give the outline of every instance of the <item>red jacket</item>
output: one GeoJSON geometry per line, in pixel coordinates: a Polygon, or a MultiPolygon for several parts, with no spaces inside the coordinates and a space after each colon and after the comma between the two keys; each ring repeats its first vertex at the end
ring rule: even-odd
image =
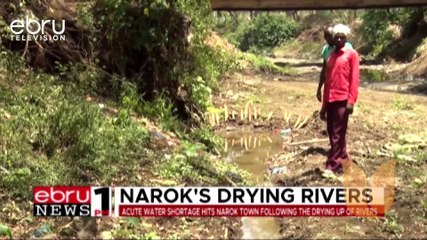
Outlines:
{"type": "Polygon", "coordinates": [[[358,96],[359,78],[359,56],[356,50],[344,47],[336,53],[335,49],[331,54],[329,58],[327,63],[326,78],[324,85],[323,102],[323,108],[326,107],[326,103],[330,102],[346,100],[351,104],[355,104],[357,100],[358,96]]]}

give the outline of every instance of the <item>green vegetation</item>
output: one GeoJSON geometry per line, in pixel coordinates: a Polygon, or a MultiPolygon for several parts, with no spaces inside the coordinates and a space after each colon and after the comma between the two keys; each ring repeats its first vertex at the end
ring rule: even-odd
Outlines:
{"type": "MultiPolygon", "coordinates": [[[[241,174],[235,166],[212,160],[209,151],[218,151],[220,140],[203,121],[203,114],[211,105],[211,95],[216,88],[219,77],[235,67],[236,61],[232,54],[206,44],[211,19],[208,1],[142,1],[138,2],[100,0],[79,5],[78,21],[85,23],[87,45],[81,46],[87,55],[82,61],[55,62],[55,68],[44,68],[17,55],[5,40],[1,49],[0,74],[0,130],[2,134],[0,156],[1,175],[0,188],[9,193],[7,197],[28,200],[34,185],[87,185],[100,184],[109,185],[119,179],[130,184],[139,181],[137,172],[147,168],[165,178],[196,183],[202,181],[214,184],[229,184],[224,178],[232,173],[241,174]],[[164,131],[175,133],[182,141],[182,146],[167,154],[158,154],[150,149],[156,143],[151,129],[138,119],[148,119],[164,131]]],[[[24,10],[43,9],[39,4],[31,3],[16,6],[7,14],[24,14],[24,10]]],[[[29,51],[29,60],[37,53],[29,51]]],[[[3,26],[8,20],[7,16],[2,19],[3,26]]],[[[52,61],[46,54],[46,62],[52,61]]],[[[42,47],[35,45],[30,49],[42,47]]]]}
{"type": "Polygon", "coordinates": [[[381,70],[375,69],[361,69],[360,72],[361,80],[364,80],[370,82],[381,82],[386,81],[388,76],[383,72],[381,70]]]}
{"type": "Polygon", "coordinates": [[[1,224],[0,225],[0,236],[4,237],[8,236],[6,237],[12,238],[12,234],[11,230],[8,226],[1,224]]]}
{"type": "MultiPolygon", "coordinates": [[[[109,185],[116,184],[145,186],[156,185],[251,185],[248,176],[235,165],[219,160],[214,154],[221,151],[222,141],[204,121],[206,110],[214,109],[211,96],[219,89],[219,78],[246,64],[251,69],[267,73],[290,74],[292,69],[275,65],[264,56],[277,47],[285,44],[290,52],[296,46],[302,51],[318,55],[323,40],[300,44],[294,38],[303,30],[300,24],[316,14],[308,15],[303,22],[285,13],[223,14],[212,17],[208,1],[177,0],[135,1],[113,0],[98,0],[77,4],[77,16],[70,17],[60,7],[48,1],[24,1],[13,0],[0,4],[0,31],[2,35],[0,65],[0,190],[7,195],[0,194],[2,211],[5,217],[0,219],[0,237],[10,237],[17,224],[40,224],[28,215],[32,187],[38,185],[109,185]],[[26,15],[28,10],[41,19],[67,16],[67,42],[12,42],[6,38],[10,32],[5,31],[12,20],[26,15]],[[243,53],[209,43],[213,26],[239,48],[243,53]]],[[[384,54],[395,41],[390,31],[383,27],[395,24],[405,28],[404,36],[411,37],[421,32],[422,27],[415,23],[426,21],[420,17],[426,10],[412,9],[391,11],[384,14],[369,10],[361,15],[364,20],[362,30],[366,36],[366,51],[374,56],[384,54]],[[387,25],[380,24],[381,17],[386,19],[387,25]],[[371,23],[365,22],[375,16],[371,23]]],[[[152,228],[146,228],[140,219],[130,218],[116,222],[109,236],[118,238],[157,239],[161,233],[152,228]]],[[[403,163],[421,163],[426,153],[415,153],[417,149],[395,148],[391,153],[403,163]]],[[[319,17],[336,21],[355,19],[349,10],[343,15],[319,13],[319,17]]],[[[390,104],[397,110],[414,110],[414,103],[399,98],[390,104]]],[[[402,232],[392,215],[384,226],[384,231],[396,233],[402,232]]],[[[52,220],[38,228],[45,233],[57,233],[52,220]]],[[[375,81],[384,80],[379,72],[368,71],[367,75],[375,81]]],[[[416,187],[420,188],[426,178],[418,178],[416,187]]],[[[255,96],[248,96],[248,102],[261,101],[255,96]]],[[[17,233],[17,237],[30,237],[31,233],[17,233]]],[[[185,232],[185,238],[193,237],[190,232],[185,232]]],[[[297,92],[297,99],[306,96],[297,92]]],[[[417,49],[415,55],[423,51],[417,49]]],[[[173,238],[183,237],[176,234],[173,238]]]]}
{"type": "Polygon", "coordinates": [[[311,41],[302,41],[295,39],[293,39],[284,44],[277,47],[276,47],[272,50],[275,56],[276,55],[282,57],[298,57],[311,59],[315,59],[319,58],[320,54],[320,51],[325,43],[321,42],[311,41]]]}
{"type": "Polygon", "coordinates": [[[238,32],[236,37],[239,44],[239,48],[243,51],[249,51],[257,53],[269,50],[274,47],[279,45],[292,38],[297,36],[299,32],[298,24],[291,19],[283,15],[269,14],[263,13],[256,16],[255,19],[248,24],[243,26],[238,32]]]}
{"type": "Polygon", "coordinates": [[[400,234],[404,231],[404,227],[400,224],[398,222],[398,217],[397,213],[393,211],[389,211],[386,215],[384,219],[385,220],[383,226],[383,231],[388,232],[394,234],[400,234]]]}
{"type": "Polygon", "coordinates": [[[424,49],[417,48],[423,45],[424,40],[427,36],[426,32],[427,24],[426,18],[427,12],[427,8],[423,7],[409,7],[405,8],[378,9],[356,10],[345,10],[331,11],[327,10],[319,11],[299,11],[291,15],[292,19],[299,23],[301,33],[297,39],[292,39],[276,46],[273,53],[278,56],[300,56],[306,58],[312,57],[318,59],[320,55],[321,46],[325,43],[323,37],[323,27],[332,24],[341,23],[346,24],[351,26],[352,33],[349,38],[354,47],[368,60],[380,60],[390,57],[399,61],[410,61],[419,56],[424,49]]]}
{"type": "Polygon", "coordinates": [[[422,42],[423,37],[426,37],[425,32],[422,30],[425,26],[426,22],[424,17],[427,13],[427,8],[398,8],[394,9],[368,10],[362,15],[362,24],[360,28],[360,32],[365,42],[363,52],[368,53],[372,58],[383,57],[389,55],[400,60],[411,60],[416,51],[416,47],[422,42]]]}
{"type": "Polygon", "coordinates": [[[252,18],[248,19],[238,15],[236,16],[228,16],[224,14],[217,18],[216,28],[225,35],[229,37],[230,41],[236,44],[240,50],[260,54],[267,54],[273,48],[284,43],[289,40],[297,36],[300,32],[300,28],[298,23],[285,15],[286,14],[264,13],[260,13],[252,18]],[[237,24],[232,27],[228,25],[237,24]]]}
{"type": "Polygon", "coordinates": [[[290,68],[282,67],[275,64],[271,61],[262,56],[258,56],[254,54],[250,53],[241,53],[240,58],[244,61],[248,61],[252,65],[255,70],[263,72],[272,73],[277,73],[287,75],[291,73],[292,71],[290,68]]]}
{"type": "MultiPolygon", "coordinates": [[[[225,179],[234,177],[233,171],[235,173],[240,173],[236,176],[245,176],[247,177],[243,171],[239,171],[235,165],[231,165],[221,161],[216,161],[210,158],[210,156],[205,153],[206,147],[201,144],[195,144],[184,141],[181,147],[176,149],[173,154],[165,156],[165,160],[158,165],[158,171],[161,176],[168,179],[175,179],[180,182],[194,183],[195,184],[202,182],[214,185],[224,185],[231,184],[225,179]]],[[[245,178],[238,177],[237,182],[241,182],[245,178]]],[[[242,183],[247,184],[248,182],[242,183]]]]}
{"type": "MultiPolygon", "coordinates": [[[[93,183],[97,182],[109,185],[115,176],[130,171],[131,167],[146,164],[146,148],[149,138],[148,130],[143,126],[129,120],[129,116],[121,114],[116,118],[108,118],[103,115],[101,109],[97,104],[85,102],[83,97],[73,84],[56,84],[58,77],[45,74],[30,73],[26,75],[18,75],[23,85],[16,92],[9,86],[1,86],[2,117],[0,123],[3,149],[0,159],[0,165],[7,170],[9,174],[3,174],[0,188],[7,190],[10,197],[30,197],[32,186],[41,185],[75,185],[93,183]]],[[[9,60],[7,55],[3,55],[2,62],[9,60]]],[[[2,70],[10,71],[2,65],[2,70]]]]}
{"type": "Polygon", "coordinates": [[[414,109],[414,107],[412,103],[411,103],[407,97],[403,97],[399,95],[396,95],[395,99],[394,99],[392,104],[392,108],[396,110],[408,110],[410,111],[414,109]]]}
{"type": "MultiPolygon", "coordinates": [[[[212,185],[249,185],[248,176],[235,165],[221,161],[213,154],[221,151],[222,141],[205,122],[204,113],[212,107],[212,95],[218,88],[218,80],[224,75],[237,68],[241,58],[227,50],[209,43],[211,24],[212,20],[208,1],[124,1],[98,0],[77,5],[78,14],[68,21],[66,32],[68,42],[29,42],[27,47],[10,41],[6,38],[2,39],[0,66],[0,149],[0,189],[8,195],[2,197],[2,213],[7,218],[0,218],[0,236],[31,236],[32,232],[13,232],[14,226],[22,224],[22,216],[27,214],[33,186],[42,185],[108,185],[117,184],[142,186],[207,184],[212,185]]],[[[0,4],[2,36],[9,34],[3,31],[14,18],[25,15],[26,11],[32,12],[40,18],[56,18],[65,12],[62,8],[49,1],[24,3],[0,4]]],[[[130,220],[115,225],[111,231],[104,232],[105,236],[145,239],[157,239],[159,233],[154,229],[142,230],[143,223],[130,220]]],[[[57,227],[62,224],[52,219],[49,230],[39,235],[56,234],[71,236],[71,227],[57,227]]],[[[267,71],[283,70],[261,61],[261,69],[267,71]]],[[[28,225],[38,225],[37,221],[28,218],[28,225]]],[[[178,231],[174,238],[183,237],[178,231]]]]}

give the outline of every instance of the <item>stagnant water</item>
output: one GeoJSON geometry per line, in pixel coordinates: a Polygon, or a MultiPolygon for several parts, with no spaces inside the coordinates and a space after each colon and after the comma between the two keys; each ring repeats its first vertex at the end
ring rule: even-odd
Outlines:
{"type": "MultiPolygon", "coordinates": [[[[252,174],[252,178],[256,182],[258,186],[269,186],[272,184],[265,181],[264,177],[267,172],[267,164],[266,159],[280,151],[282,140],[280,135],[276,135],[271,132],[265,133],[243,132],[235,132],[231,133],[221,134],[226,141],[226,151],[223,153],[225,161],[236,163],[243,169],[252,174]]],[[[242,239],[277,239],[281,238],[279,231],[280,230],[274,218],[270,217],[261,217],[257,218],[253,217],[248,218],[242,217],[242,239]]]]}

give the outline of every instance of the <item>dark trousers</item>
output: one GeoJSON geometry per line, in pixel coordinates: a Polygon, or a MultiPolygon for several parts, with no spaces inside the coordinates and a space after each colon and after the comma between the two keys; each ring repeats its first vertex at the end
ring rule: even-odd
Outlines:
{"type": "Polygon", "coordinates": [[[326,168],[335,172],[336,171],[342,169],[342,161],[348,160],[348,154],[346,148],[346,137],[349,115],[346,110],[347,100],[343,101],[339,101],[327,103],[326,107],[327,129],[328,134],[331,148],[329,152],[328,158],[326,164],[326,168]]]}

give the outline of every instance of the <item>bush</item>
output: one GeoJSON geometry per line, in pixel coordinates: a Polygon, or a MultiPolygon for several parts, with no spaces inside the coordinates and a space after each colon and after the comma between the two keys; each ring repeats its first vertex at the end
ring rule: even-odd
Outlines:
{"type": "Polygon", "coordinates": [[[250,53],[242,53],[239,57],[244,61],[248,61],[252,66],[255,70],[268,73],[276,73],[286,75],[288,75],[293,72],[290,68],[286,67],[282,67],[277,65],[263,56],[258,56],[254,54],[250,53]]]}
{"type": "Polygon", "coordinates": [[[299,34],[300,28],[297,23],[285,15],[263,13],[256,16],[254,20],[242,26],[238,31],[236,38],[239,44],[239,48],[243,51],[260,52],[267,50],[280,45],[299,34]]]}
{"type": "Polygon", "coordinates": [[[400,40],[411,37],[418,33],[421,29],[422,21],[425,24],[424,16],[427,12],[427,8],[397,8],[395,9],[374,9],[366,10],[362,17],[363,23],[362,21],[361,30],[365,45],[363,51],[363,52],[368,53],[375,58],[383,56],[387,53],[391,55],[401,55],[401,58],[405,58],[404,54],[395,54],[392,52],[397,52],[401,49],[411,55],[415,50],[417,45],[422,41],[416,40],[415,44],[409,41],[405,44],[408,46],[403,46],[399,45],[400,40]],[[390,25],[394,25],[398,26],[402,29],[401,34],[401,39],[394,40],[393,33],[389,28],[390,25]]]}
{"type": "Polygon", "coordinates": [[[183,140],[181,147],[176,149],[174,155],[166,155],[163,160],[157,167],[158,173],[163,177],[170,179],[175,179],[179,181],[184,181],[191,185],[195,184],[206,183],[214,185],[227,185],[231,184],[226,179],[234,178],[238,178],[234,181],[240,185],[245,185],[249,184],[247,172],[238,168],[237,164],[229,164],[224,161],[219,160],[215,160],[205,153],[206,147],[201,144],[194,144],[183,140]]]}
{"type": "Polygon", "coordinates": [[[100,60],[99,67],[104,65],[107,72],[117,75],[135,83],[139,94],[143,96],[143,100],[150,102],[155,101],[160,94],[174,106],[175,113],[186,120],[191,119],[192,114],[203,112],[209,104],[210,96],[206,90],[213,87],[219,75],[228,70],[223,63],[224,56],[219,54],[214,50],[208,47],[205,42],[211,22],[209,5],[209,1],[192,1],[188,0],[170,1],[165,0],[153,1],[145,0],[136,2],[108,0],[98,0],[92,9],[94,22],[92,35],[97,36],[97,55],[100,60]],[[180,105],[183,101],[188,108],[184,108],[180,105]],[[184,99],[182,92],[188,93],[184,99]]]}
{"type": "Polygon", "coordinates": [[[126,126],[118,125],[101,114],[100,109],[97,105],[86,103],[78,98],[64,98],[67,94],[65,88],[58,86],[50,86],[32,85],[24,88],[20,94],[12,94],[13,100],[6,109],[13,118],[0,122],[0,129],[7,142],[7,148],[1,150],[0,165],[9,170],[9,174],[3,177],[0,184],[0,188],[6,189],[11,197],[15,196],[28,197],[33,185],[86,184],[98,182],[108,184],[119,173],[127,173],[127,166],[138,165],[138,160],[144,157],[144,148],[148,140],[148,132],[144,127],[133,124],[126,126]]]}
{"type": "MultiPolygon", "coordinates": [[[[48,75],[32,73],[27,75],[21,74],[22,87],[0,85],[0,132],[2,133],[0,153],[0,166],[9,172],[0,171],[0,189],[5,190],[11,198],[19,196],[26,198],[31,197],[31,188],[36,185],[63,185],[94,184],[99,183],[108,185],[120,173],[130,172],[130,168],[144,163],[145,148],[148,143],[149,135],[147,129],[142,125],[125,120],[129,115],[122,116],[121,122],[104,116],[99,105],[94,103],[86,102],[75,86],[71,84],[57,84],[59,78],[48,75]]],[[[8,72],[9,65],[4,64],[10,56],[13,60],[14,55],[3,51],[0,70],[8,72]]]]}

